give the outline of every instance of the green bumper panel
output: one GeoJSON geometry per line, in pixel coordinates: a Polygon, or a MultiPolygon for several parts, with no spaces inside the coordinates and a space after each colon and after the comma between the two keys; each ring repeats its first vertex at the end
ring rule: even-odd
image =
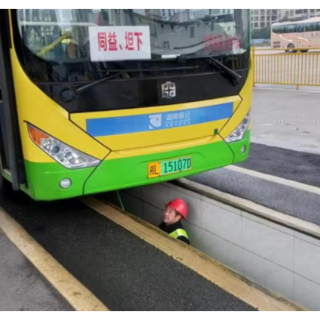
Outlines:
{"type": "Polygon", "coordinates": [[[251,131],[247,131],[245,136],[243,140],[237,142],[229,143],[229,146],[232,150],[234,154],[234,156],[233,163],[237,163],[245,161],[248,157],[250,149],[250,135],[251,131]],[[245,147],[245,152],[243,153],[241,152],[241,148],[244,147],[245,147]]]}
{"type": "Polygon", "coordinates": [[[86,181],[95,168],[68,170],[58,163],[36,163],[25,161],[25,167],[26,169],[29,193],[35,200],[47,200],[45,201],[53,200],[70,198],[83,195],[83,189],[85,181],[86,181]],[[66,189],[61,188],[59,184],[62,179],[67,178],[71,179],[72,183],[70,187],[66,189]]]}
{"type": "Polygon", "coordinates": [[[250,133],[248,132],[243,140],[239,142],[228,144],[223,141],[211,144],[180,150],[163,153],[152,154],[128,158],[112,160],[107,160],[100,164],[85,184],[84,191],[86,195],[102,192],[149,184],[158,183],[183,177],[214,169],[234,163],[234,159],[238,162],[243,161],[247,158],[249,150],[250,133]],[[147,173],[148,162],[165,160],[184,156],[192,156],[193,162],[193,166],[192,170],[155,178],[148,178],[147,173]],[[242,146],[246,146],[246,152],[242,155],[240,150],[242,146]]]}
{"type": "Polygon", "coordinates": [[[54,200],[70,198],[85,195],[143,185],[158,183],[183,177],[218,168],[237,162],[243,161],[248,157],[250,137],[250,132],[248,132],[242,141],[228,144],[223,141],[181,150],[112,160],[104,160],[98,167],[93,168],[69,170],[57,163],[33,163],[25,160],[28,184],[28,190],[24,190],[36,200],[54,200]],[[193,162],[192,170],[155,178],[148,178],[147,173],[148,162],[166,160],[183,156],[192,156],[193,162]],[[72,182],[71,186],[66,189],[61,188],[59,184],[63,178],[69,178],[72,182]],[[242,154],[240,150],[245,145],[246,151],[242,154]]]}

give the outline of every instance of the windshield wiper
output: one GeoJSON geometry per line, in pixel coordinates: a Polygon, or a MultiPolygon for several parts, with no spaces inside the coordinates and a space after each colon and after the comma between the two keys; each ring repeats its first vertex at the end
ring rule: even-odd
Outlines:
{"type": "Polygon", "coordinates": [[[76,94],[78,94],[101,83],[106,82],[113,79],[122,74],[129,73],[135,73],[139,72],[142,73],[149,72],[155,74],[161,73],[167,71],[185,70],[196,69],[200,67],[198,66],[190,66],[186,67],[177,67],[165,68],[157,67],[145,69],[124,69],[118,70],[120,69],[109,70],[107,71],[114,74],[106,76],[102,78],[89,83],[78,87],[74,90],[76,94]]]}
{"type": "Polygon", "coordinates": [[[214,64],[219,67],[229,75],[234,80],[234,84],[237,85],[239,84],[242,79],[242,76],[238,74],[234,71],[223,64],[214,58],[213,57],[209,57],[213,64],[214,64]]]}
{"type": "MultiPolygon", "coordinates": [[[[214,65],[217,66],[225,72],[228,76],[232,78],[233,82],[234,85],[238,85],[242,79],[242,76],[238,74],[234,71],[226,66],[222,63],[220,62],[211,55],[202,56],[190,55],[183,55],[185,56],[180,56],[176,58],[176,60],[181,62],[194,59],[209,59],[210,63],[210,65],[214,65]]],[[[221,55],[219,55],[214,56],[217,57],[221,55]]],[[[205,60],[206,62],[209,60],[205,60]]]]}

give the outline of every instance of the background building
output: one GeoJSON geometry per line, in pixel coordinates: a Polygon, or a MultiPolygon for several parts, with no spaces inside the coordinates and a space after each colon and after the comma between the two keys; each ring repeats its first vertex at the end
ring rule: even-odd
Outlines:
{"type": "Polygon", "coordinates": [[[251,26],[252,30],[258,29],[262,29],[270,27],[272,24],[278,22],[281,16],[281,9],[252,9],[251,12],[251,26]]]}

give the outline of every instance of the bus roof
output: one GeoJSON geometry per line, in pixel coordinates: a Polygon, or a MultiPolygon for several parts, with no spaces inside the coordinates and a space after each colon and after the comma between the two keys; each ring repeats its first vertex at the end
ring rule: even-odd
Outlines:
{"type": "Polygon", "coordinates": [[[315,18],[311,18],[304,20],[300,21],[296,21],[280,22],[272,24],[272,26],[279,25],[296,24],[301,24],[311,22],[315,22],[320,21],[320,17],[313,17],[315,18]]]}

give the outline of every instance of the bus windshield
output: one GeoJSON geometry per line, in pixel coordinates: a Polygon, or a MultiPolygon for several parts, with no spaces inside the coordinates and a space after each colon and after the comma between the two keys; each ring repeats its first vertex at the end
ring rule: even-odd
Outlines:
{"type": "Polygon", "coordinates": [[[49,9],[25,9],[11,11],[15,50],[22,67],[31,81],[61,106],[71,112],[142,107],[162,104],[179,103],[217,98],[238,94],[245,82],[248,74],[250,58],[249,41],[249,10],[231,9],[207,9],[203,10],[187,9],[120,9],[65,9],[61,10],[49,9]],[[179,94],[173,99],[163,99],[160,91],[161,85],[167,81],[174,81],[179,88],[179,94]]]}
{"type": "Polygon", "coordinates": [[[248,10],[218,9],[128,9],[122,10],[110,9],[80,9],[52,10],[24,9],[17,12],[17,23],[22,42],[31,53],[44,60],[56,62],[89,61],[93,62],[139,60],[158,60],[169,59],[191,55],[195,57],[225,55],[238,55],[247,52],[249,44],[248,33],[248,10]]]}

